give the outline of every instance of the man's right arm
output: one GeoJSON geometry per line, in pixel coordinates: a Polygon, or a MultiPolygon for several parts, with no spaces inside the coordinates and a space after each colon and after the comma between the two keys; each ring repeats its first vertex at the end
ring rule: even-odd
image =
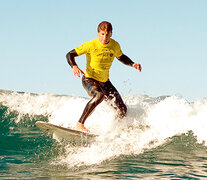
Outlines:
{"type": "Polygon", "coordinates": [[[74,48],[73,50],[69,51],[71,52],[68,52],[66,56],[68,64],[73,68],[73,66],[77,65],[75,61],[75,57],[78,56],[78,55],[75,50],[74,48]]]}
{"type": "Polygon", "coordinates": [[[78,77],[82,77],[80,76],[84,75],[84,73],[78,66],[75,61],[75,57],[78,56],[77,51],[76,53],[75,49],[71,50],[70,52],[68,52],[66,56],[68,64],[73,68],[73,73],[75,77],[77,75],[78,77]]]}

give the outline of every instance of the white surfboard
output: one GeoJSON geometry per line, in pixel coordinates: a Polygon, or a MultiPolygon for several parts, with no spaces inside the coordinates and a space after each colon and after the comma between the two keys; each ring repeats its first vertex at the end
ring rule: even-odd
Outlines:
{"type": "Polygon", "coordinates": [[[68,128],[66,128],[49,123],[41,121],[38,121],[35,123],[38,128],[44,131],[46,131],[50,133],[52,133],[56,135],[62,137],[60,138],[68,139],[72,141],[85,141],[94,139],[94,138],[98,136],[90,133],[89,133],[81,131],[75,130],[68,128]]]}

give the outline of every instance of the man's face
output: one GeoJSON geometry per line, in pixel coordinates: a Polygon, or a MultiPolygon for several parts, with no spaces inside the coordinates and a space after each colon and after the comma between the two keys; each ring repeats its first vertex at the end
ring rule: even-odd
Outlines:
{"type": "Polygon", "coordinates": [[[99,30],[101,31],[97,32],[98,37],[101,43],[104,44],[108,44],[112,35],[112,32],[110,32],[99,30]]]}

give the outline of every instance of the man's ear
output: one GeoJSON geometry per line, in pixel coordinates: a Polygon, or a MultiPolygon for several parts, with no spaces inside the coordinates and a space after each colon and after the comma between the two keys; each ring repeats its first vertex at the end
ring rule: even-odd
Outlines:
{"type": "Polygon", "coordinates": [[[112,31],[109,33],[111,34],[110,37],[112,37],[112,31]]]}

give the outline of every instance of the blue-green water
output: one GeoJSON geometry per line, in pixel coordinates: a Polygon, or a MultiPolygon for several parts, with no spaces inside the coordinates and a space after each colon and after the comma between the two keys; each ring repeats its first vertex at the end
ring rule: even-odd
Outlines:
{"type": "Polygon", "coordinates": [[[41,131],[35,126],[35,122],[39,120],[49,122],[67,127],[68,126],[73,127],[86,103],[89,99],[78,97],[64,96],[60,96],[49,94],[39,94],[19,93],[4,91],[0,91],[0,98],[0,179],[33,179],[38,178],[47,179],[79,179],[83,178],[90,179],[196,179],[207,179],[207,160],[206,145],[207,135],[206,131],[207,121],[207,100],[205,99],[190,103],[181,98],[175,97],[165,97],[151,98],[147,96],[136,95],[132,96],[123,96],[129,110],[127,118],[120,120],[115,119],[115,113],[108,104],[102,103],[86,122],[86,126],[93,132],[100,135],[94,142],[86,144],[75,144],[68,141],[61,142],[59,138],[41,131]]]}

